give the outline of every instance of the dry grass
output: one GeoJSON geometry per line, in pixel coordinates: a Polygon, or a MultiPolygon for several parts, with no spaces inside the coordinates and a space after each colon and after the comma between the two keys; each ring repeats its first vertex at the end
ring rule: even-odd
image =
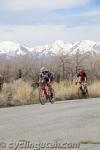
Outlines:
{"type": "MultiPolygon", "coordinates": [[[[3,87],[2,91],[0,95],[0,107],[11,106],[23,105],[27,104],[31,104],[38,103],[39,101],[39,95],[38,88],[33,89],[30,84],[21,80],[17,80],[12,83],[7,83],[3,85],[3,87]]],[[[55,83],[54,82],[53,87],[55,91],[55,95],[57,100],[74,99],[78,98],[78,94],[77,93],[78,89],[78,85],[76,86],[73,82],[73,84],[69,81],[63,81],[58,84],[59,83],[55,83]]],[[[100,95],[100,81],[95,81],[95,82],[88,86],[89,92],[90,97],[99,97],[100,95]]]]}
{"type": "Polygon", "coordinates": [[[88,140],[90,141],[81,141],[80,144],[100,144],[100,142],[96,141],[92,141],[88,140]]]}
{"type": "Polygon", "coordinates": [[[60,83],[60,84],[55,83],[54,86],[55,91],[56,95],[56,98],[60,100],[68,99],[72,99],[77,97],[77,86],[71,82],[69,81],[63,81],[61,82],[60,83]]]}
{"type": "Polygon", "coordinates": [[[0,93],[0,107],[6,107],[7,106],[8,98],[7,96],[2,93],[1,95],[0,93]]]}
{"type": "MultiPolygon", "coordinates": [[[[78,89],[79,85],[76,86],[75,83],[69,82],[71,81],[67,82],[69,81],[63,81],[65,82],[61,82],[60,84],[55,83],[54,86],[55,91],[57,99],[61,100],[66,99],[66,100],[69,99],[74,99],[79,98],[78,95],[78,89]]],[[[94,82],[88,86],[89,96],[89,97],[93,98],[94,97],[100,97],[100,81],[98,80],[94,82]]]]}
{"type": "Polygon", "coordinates": [[[95,81],[95,82],[91,84],[88,88],[89,88],[89,93],[90,97],[100,97],[100,81],[95,81]]]}
{"type": "Polygon", "coordinates": [[[4,84],[2,92],[3,94],[8,96],[8,105],[14,105],[12,106],[16,105],[14,106],[19,105],[28,104],[37,103],[38,97],[38,90],[34,90],[33,92],[33,90],[29,83],[27,83],[21,80],[17,80],[17,81],[12,82],[14,83],[4,84]]]}

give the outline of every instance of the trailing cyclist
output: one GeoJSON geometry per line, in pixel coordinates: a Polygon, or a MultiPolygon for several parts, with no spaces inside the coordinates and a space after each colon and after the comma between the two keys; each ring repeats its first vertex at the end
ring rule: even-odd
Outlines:
{"type": "MultiPolygon", "coordinates": [[[[83,90],[82,87],[82,84],[86,89],[86,94],[88,95],[87,82],[87,76],[84,70],[85,69],[80,69],[78,74],[77,72],[77,79],[76,84],[79,83],[80,85],[80,89],[83,90]]],[[[84,92],[85,91],[83,91],[83,92],[84,92]]]]}

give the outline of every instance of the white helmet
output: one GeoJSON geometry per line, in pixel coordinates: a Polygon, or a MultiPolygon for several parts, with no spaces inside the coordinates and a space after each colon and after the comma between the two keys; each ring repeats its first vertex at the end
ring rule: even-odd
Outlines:
{"type": "Polygon", "coordinates": [[[49,71],[48,70],[46,67],[42,67],[40,70],[41,73],[45,71],[49,71]]]}

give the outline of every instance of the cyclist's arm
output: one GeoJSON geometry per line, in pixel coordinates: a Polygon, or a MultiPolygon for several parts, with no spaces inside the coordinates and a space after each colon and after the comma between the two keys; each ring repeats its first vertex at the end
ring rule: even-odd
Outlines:
{"type": "Polygon", "coordinates": [[[52,82],[54,81],[54,76],[51,72],[49,75],[49,81],[52,82]]]}
{"type": "Polygon", "coordinates": [[[85,81],[87,84],[87,75],[85,73],[85,81]]]}
{"type": "Polygon", "coordinates": [[[41,72],[39,75],[39,83],[42,83],[43,77],[41,72]]]}

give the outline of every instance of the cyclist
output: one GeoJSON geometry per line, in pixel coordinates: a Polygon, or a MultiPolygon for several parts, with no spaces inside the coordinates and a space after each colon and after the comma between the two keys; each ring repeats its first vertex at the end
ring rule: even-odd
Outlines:
{"type": "Polygon", "coordinates": [[[80,69],[78,74],[77,75],[78,81],[82,83],[87,83],[87,76],[84,70],[85,69],[80,69]]]}
{"type": "Polygon", "coordinates": [[[77,75],[77,79],[76,84],[79,83],[80,83],[80,88],[82,91],[81,87],[83,86],[81,86],[82,84],[86,86],[86,91],[88,95],[88,90],[86,85],[87,83],[87,76],[84,70],[85,69],[80,69],[78,74],[77,75]]]}
{"type": "Polygon", "coordinates": [[[39,79],[39,83],[46,96],[47,99],[48,97],[48,95],[46,90],[45,85],[47,85],[49,89],[51,94],[51,98],[53,98],[52,87],[52,83],[54,79],[54,77],[52,73],[45,67],[42,67],[40,70],[39,79]]]}

